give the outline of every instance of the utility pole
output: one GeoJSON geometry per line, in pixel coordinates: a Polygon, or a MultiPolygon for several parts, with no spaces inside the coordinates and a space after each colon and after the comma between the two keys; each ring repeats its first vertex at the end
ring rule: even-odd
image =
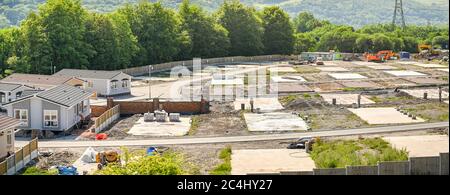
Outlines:
{"type": "Polygon", "coordinates": [[[393,26],[395,26],[400,23],[401,26],[404,30],[406,27],[406,25],[404,15],[403,4],[403,0],[395,0],[395,7],[394,11],[393,22],[392,21],[393,26]]]}
{"type": "Polygon", "coordinates": [[[148,66],[149,74],[148,82],[149,88],[149,101],[151,101],[151,72],[153,68],[154,67],[150,65],[148,66]]]}

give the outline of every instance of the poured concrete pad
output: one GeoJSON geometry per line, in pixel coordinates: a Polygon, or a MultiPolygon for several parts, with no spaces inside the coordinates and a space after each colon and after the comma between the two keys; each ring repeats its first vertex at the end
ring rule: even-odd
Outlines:
{"type": "Polygon", "coordinates": [[[281,93],[296,93],[309,92],[313,92],[314,90],[310,88],[305,85],[300,84],[296,83],[274,83],[276,84],[271,84],[270,89],[271,92],[274,93],[276,92],[281,93]]]}
{"type": "MultiPolygon", "coordinates": [[[[412,96],[418,98],[423,98],[425,92],[429,93],[428,94],[427,97],[430,99],[439,99],[439,90],[437,89],[411,89],[409,90],[400,90],[403,92],[407,93],[412,96]]],[[[445,99],[449,98],[449,93],[445,91],[442,91],[442,98],[445,99]]]]}
{"type": "MultiPolygon", "coordinates": [[[[358,97],[359,94],[320,94],[324,100],[330,104],[332,104],[333,97],[334,99],[335,97],[337,105],[338,104],[345,105],[350,105],[354,103],[357,103],[358,97]]],[[[376,103],[366,97],[365,96],[361,96],[361,104],[373,104],[376,103]]]]}
{"type": "Polygon", "coordinates": [[[272,72],[290,73],[297,72],[294,68],[290,67],[272,67],[274,68],[269,68],[269,71],[272,72]]]}
{"type": "Polygon", "coordinates": [[[163,136],[183,136],[187,134],[190,128],[190,117],[180,117],[180,122],[146,122],[144,121],[144,117],[141,117],[130,130],[128,134],[140,136],[158,136],[156,137],[163,136]]]}
{"type": "Polygon", "coordinates": [[[401,61],[397,62],[397,63],[405,65],[410,65],[418,63],[414,61],[401,61]]]}
{"type": "Polygon", "coordinates": [[[225,80],[214,79],[211,81],[211,85],[244,85],[244,80],[241,78],[236,78],[234,79],[223,79],[225,80]]]}
{"type": "Polygon", "coordinates": [[[329,61],[324,61],[324,65],[327,66],[337,66],[337,64],[333,62],[329,61]]]}
{"type": "Polygon", "coordinates": [[[386,65],[372,65],[374,66],[370,65],[372,66],[366,66],[372,69],[379,70],[394,70],[398,69],[397,67],[386,65]]]}
{"type": "Polygon", "coordinates": [[[418,117],[414,120],[406,115],[402,114],[394,108],[388,107],[386,108],[369,108],[347,109],[352,112],[362,119],[370,124],[376,125],[377,124],[394,124],[413,123],[417,123],[424,122],[426,121],[418,117]]]}
{"type": "MultiPolygon", "coordinates": [[[[285,109],[283,107],[278,100],[278,98],[255,98],[253,99],[254,103],[254,109],[260,108],[262,112],[263,111],[272,111],[285,109]]],[[[247,110],[251,109],[250,100],[250,98],[245,98],[247,99],[236,99],[234,102],[235,111],[236,110],[240,110],[241,108],[241,104],[245,104],[245,109],[247,110]]]]}
{"type": "Polygon", "coordinates": [[[231,163],[232,169],[231,174],[234,175],[259,174],[278,173],[286,171],[288,172],[295,171],[313,171],[314,168],[316,168],[314,162],[309,155],[303,150],[275,149],[259,149],[255,150],[232,150],[231,163]]]}
{"type": "Polygon", "coordinates": [[[272,77],[271,78],[272,82],[279,83],[291,83],[306,82],[306,81],[303,77],[299,76],[274,76],[272,77]]]}
{"type": "Polygon", "coordinates": [[[318,69],[325,72],[347,72],[350,70],[340,67],[317,67],[317,69],[318,69]]]}
{"type": "Polygon", "coordinates": [[[379,64],[372,62],[365,62],[361,61],[363,62],[352,62],[353,64],[361,66],[374,66],[379,65],[379,64]]]}
{"type": "Polygon", "coordinates": [[[421,73],[413,71],[399,70],[401,71],[383,71],[385,72],[392,75],[399,77],[412,76],[426,76],[426,74],[421,73]]]}
{"type": "Polygon", "coordinates": [[[446,68],[447,66],[436,64],[430,64],[418,63],[414,63],[416,64],[412,64],[414,65],[426,68],[446,68]]]}
{"type": "Polygon", "coordinates": [[[401,149],[406,149],[409,153],[409,157],[414,157],[439,156],[440,153],[449,153],[449,137],[446,135],[422,135],[420,136],[412,136],[392,137],[388,137],[382,138],[391,144],[394,148],[401,149]]]}
{"type": "Polygon", "coordinates": [[[409,78],[406,80],[419,84],[446,84],[449,82],[447,81],[431,78],[409,78]]]}
{"type": "Polygon", "coordinates": [[[329,73],[328,75],[338,80],[346,80],[363,79],[367,79],[367,77],[356,73],[329,73]]]}
{"type": "Polygon", "coordinates": [[[343,86],[351,88],[380,88],[383,87],[373,82],[369,81],[343,81],[345,82],[340,82],[343,86]]]}
{"type": "Polygon", "coordinates": [[[403,79],[396,79],[394,80],[384,80],[376,81],[377,83],[387,87],[395,87],[412,86],[416,86],[416,84],[405,80],[403,79]]]}
{"type": "Polygon", "coordinates": [[[254,132],[256,131],[261,132],[266,132],[289,131],[307,131],[308,127],[304,120],[295,114],[289,113],[274,112],[272,113],[263,113],[259,114],[253,113],[245,113],[244,116],[249,131],[254,132]]]}
{"type": "Polygon", "coordinates": [[[344,86],[338,83],[332,82],[334,83],[323,83],[315,84],[315,86],[314,90],[317,91],[334,91],[343,90],[341,89],[345,87],[344,86]]]}
{"type": "Polygon", "coordinates": [[[449,72],[449,69],[447,68],[443,69],[438,69],[436,70],[447,72],[449,72]]]}

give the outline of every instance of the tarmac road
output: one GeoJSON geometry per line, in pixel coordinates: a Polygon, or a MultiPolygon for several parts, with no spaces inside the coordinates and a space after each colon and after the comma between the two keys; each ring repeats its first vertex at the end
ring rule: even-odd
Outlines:
{"type": "MultiPolygon", "coordinates": [[[[102,141],[77,141],[73,140],[65,141],[55,140],[39,141],[39,148],[73,148],[96,147],[109,147],[132,146],[144,146],[167,145],[203,144],[222,143],[248,142],[251,141],[260,141],[279,140],[294,139],[302,137],[329,137],[340,136],[359,135],[398,132],[419,130],[428,129],[449,127],[449,122],[440,122],[436,123],[426,123],[407,125],[390,126],[382,127],[365,128],[341,130],[322,131],[299,133],[273,134],[256,135],[246,136],[233,136],[211,137],[205,137],[201,138],[197,137],[192,137],[155,139],[135,140],[124,140],[102,141]]],[[[29,142],[25,141],[17,141],[15,142],[17,147],[19,147],[29,142]]]]}

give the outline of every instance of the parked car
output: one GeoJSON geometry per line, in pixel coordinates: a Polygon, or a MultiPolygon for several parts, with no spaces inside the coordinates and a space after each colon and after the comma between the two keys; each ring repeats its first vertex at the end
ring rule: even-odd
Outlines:
{"type": "Polygon", "coordinates": [[[310,137],[303,137],[296,141],[290,144],[289,144],[287,148],[290,149],[305,149],[306,143],[307,142],[314,142],[314,138],[310,137]]]}

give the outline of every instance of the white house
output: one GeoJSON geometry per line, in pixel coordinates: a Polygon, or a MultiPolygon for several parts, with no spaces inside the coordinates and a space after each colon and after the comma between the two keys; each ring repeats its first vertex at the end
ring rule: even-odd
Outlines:
{"type": "Polygon", "coordinates": [[[14,145],[15,138],[14,134],[15,128],[19,125],[19,121],[18,121],[13,118],[0,114],[0,161],[2,161],[8,154],[8,152],[12,154],[15,150],[14,145]]]}
{"type": "Polygon", "coordinates": [[[31,90],[32,88],[25,85],[19,84],[6,83],[0,82],[0,107],[4,104],[14,100],[22,96],[23,91],[27,90],[31,90]]]}
{"type": "Polygon", "coordinates": [[[43,91],[32,93],[10,102],[4,105],[4,107],[7,111],[7,115],[20,121],[19,128],[23,130],[39,130],[62,131],[69,130],[82,121],[90,118],[91,110],[89,97],[94,93],[66,84],[65,84],[43,91]]]}
{"type": "Polygon", "coordinates": [[[98,96],[113,96],[131,94],[131,76],[120,71],[105,71],[91,70],[69,69],[64,69],[54,74],[54,75],[59,76],[67,76],[79,78],[85,80],[87,83],[86,89],[96,92],[98,96]]]}

